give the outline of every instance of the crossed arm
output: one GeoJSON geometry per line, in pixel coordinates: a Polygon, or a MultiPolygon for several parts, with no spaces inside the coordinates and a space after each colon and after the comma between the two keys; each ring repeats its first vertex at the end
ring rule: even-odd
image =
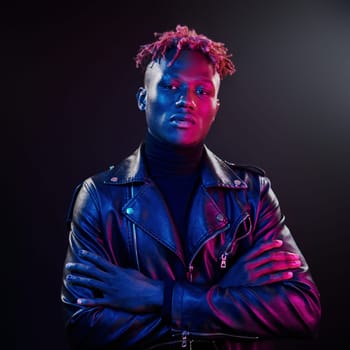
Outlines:
{"type": "MultiPolygon", "coordinates": [[[[67,283],[101,291],[102,297],[90,298],[78,298],[76,303],[86,306],[96,306],[101,305],[134,313],[154,312],[162,308],[163,303],[164,285],[162,281],[154,280],[145,276],[140,272],[133,269],[119,267],[91,252],[82,250],[78,253],[84,263],[66,263],[66,269],[70,272],[66,277],[67,283]]],[[[225,275],[219,283],[220,287],[237,287],[260,286],[291,279],[293,275],[293,270],[301,265],[299,255],[285,250],[276,250],[284,243],[280,240],[269,241],[255,247],[237,261],[225,275]]]]}

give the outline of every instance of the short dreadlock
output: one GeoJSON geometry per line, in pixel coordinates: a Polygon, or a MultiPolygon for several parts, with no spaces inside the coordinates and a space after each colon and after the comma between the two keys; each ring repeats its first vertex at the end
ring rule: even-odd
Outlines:
{"type": "Polygon", "coordinates": [[[204,35],[202,34],[197,34],[194,29],[190,29],[186,26],[176,25],[176,31],[168,31],[161,33],[153,33],[157,40],[148,44],[141,45],[135,59],[137,68],[141,67],[144,71],[151,61],[160,59],[165,56],[166,52],[171,49],[176,47],[177,51],[169,65],[170,67],[178,57],[182,49],[189,49],[201,52],[211,61],[222,79],[227,75],[232,75],[235,71],[235,67],[231,59],[232,55],[227,53],[227,49],[223,43],[213,41],[204,35]]]}

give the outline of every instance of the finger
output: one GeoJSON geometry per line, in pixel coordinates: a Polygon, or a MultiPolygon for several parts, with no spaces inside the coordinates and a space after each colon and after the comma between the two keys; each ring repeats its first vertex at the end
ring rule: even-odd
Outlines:
{"type": "Polygon", "coordinates": [[[258,286],[270,284],[278,282],[281,282],[289,280],[293,277],[293,272],[289,271],[284,272],[274,273],[272,274],[266,275],[255,280],[254,283],[250,284],[253,286],[258,286]]]}
{"type": "Polygon", "coordinates": [[[84,306],[91,306],[106,305],[106,301],[103,299],[92,299],[78,298],[77,300],[77,304],[84,306]]]}
{"type": "Polygon", "coordinates": [[[95,299],[84,299],[81,298],[77,299],[77,304],[87,306],[95,306],[96,304],[95,299]]]}
{"type": "Polygon", "coordinates": [[[291,261],[277,261],[270,262],[261,266],[254,271],[255,276],[258,278],[265,275],[269,275],[278,272],[289,270],[293,270],[300,267],[301,265],[301,261],[299,260],[295,260],[291,261]]]}
{"type": "Polygon", "coordinates": [[[79,256],[82,258],[94,263],[95,265],[103,270],[107,271],[111,271],[111,269],[115,266],[113,265],[105,259],[98,255],[88,251],[84,250],[80,250],[79,252],[79,256]]]}
{"type": "Polygon", "coordinates": [[[104,283],[98,280],[91,278],[84,277],[80,276],[76,276],[70,274],[66,276],[66,281],[71,284],[77,285],[89,288],[90,289],[97,289],[103,292],[104,290],[104,283]]]}
{"type": "Polygon", "coordinates": [[[262,254],[273,249],[281,247],[283,245],[283,241],[281,240],[274,240],[272,241],[264,242],[261,244],[254,247],[253,248],[246,256],[246,260],[250,260],[253,259],[262,254]]]}
{"type": "Polygon", "coordinates": [[[286,261],[300,261],[300,256],[297,254],[285,251],[279,251],[275,252],[269,251],[270,252],[265,252],[263,255],[256,257],[251,261],[247,263],[247,268],[250,269],[254,269],[260,266],[271,262],[286,261]]]}
{"type": "Polygon", "coordinates": [[[300,260],[300,255],[298,254],[287,251],[272,251],[274,252],[269,252],[262,256],[263,260],[264,258],[268,260],[281,261],[300,260]]]}
{"type": "Polygon", "coordinates": [[[70,272],[74,274],[79,274],[91,277],[97,279],[102,280],[106,277],[106,273],[103,271],[99,269],[94,266],[80,263],[67,263],[66,265],[66,269],[70,272]]]}

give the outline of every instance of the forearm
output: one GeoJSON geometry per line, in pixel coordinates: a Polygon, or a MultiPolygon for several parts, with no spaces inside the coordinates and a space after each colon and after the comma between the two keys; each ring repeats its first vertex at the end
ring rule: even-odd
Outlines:
{"type": "Polygon", "coordinates": [[[142,348],[143,344],[158,340],[163,336],[169,332],[169,327],[164,324],[158,314],[135,314],[104,307],[82,308],[70,316],[66,325],[67,334],[70,344],[74,346],[79,345],[78,349],[101,349],[108,348],[113,346],[119,349],[125,349],[136,345],[142,348]]]}
{"type": "Polygon", "coordinates": [[[145,341],[156,341],[169,331],[169,327],[163,323],[161,315],[163,303],[163,282],[146,278],[139,284],[131,277],[139,273],[136,271],[114,267],[123,276],[131,276],[130,280],[123,281],[122,278],[115,278],[118,283],[116,291],[120,290],[120,298],[118,294],[113,298],[111,292],[107,297],[102,290],[97,290],[89,284],[97,282],[92,278],[82,277],[81,273],[66,267],[75,265],[70,263],[65,265],[64,280],[62,291],[62,298],[66,320],[66,329],[69,342],[73,345],[79,345],[77,349],[106,349],[110,346],[115,346],[119,349],[128,348],[136,343],[139,347],[145,341]]]}
{"type": "Polygon", "coordinates": [[[240,335],[247,335],[267,337],[272,336],[313,336],[317,331],[320,314],[320,309],[318,293],[314,288],[312,283],[306,279],[302,281],[291,281],[263,286],[249,287],[239,287],[223,288],[218,285],[206,289],[189,283],[178,283],[174,285],[171,316],[173,328],[197,332],[221,332],[240,335]]]}
{"type": "MultiPolygon", "coordinates": [[[[90,283],[95,283],[94,279],[80,277],[79,274],[69,275],[69,269],[65,274],[64,285],[62,291],[62,298],[66,320],[66,327],[68,338],[71,344],[78,344],[84,348],[93,349],[103,349],[107,346],[116,346],[120,349],[127,348],[134,344],[143,345],[143,341],[147,341],[160,339],[169,329],[162,321],[161,315],[162,311],[164,290],[162,281],[147,279],[147,285],[129,281],[122,282],[116,290],[120,289],[120,297],[116,296],[113,298],[104,296],[102,291],[97,291],[90,287],[90,283]]],[[[129,275],[128,270],[122,269],[124,275],[129,275]]],[[[130,270],[130,275],[138,272],[130,270]]]]}

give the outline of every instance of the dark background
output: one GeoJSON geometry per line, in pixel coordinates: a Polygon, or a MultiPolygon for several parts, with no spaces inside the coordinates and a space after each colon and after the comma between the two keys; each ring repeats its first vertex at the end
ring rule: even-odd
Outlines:
{"type": "Polygon", "coordinates": [[[350,110],[350,1],[203,1],[183,1],[103,2],[11,2],[1,8],[3,88],[2,99],[3,115],[2,166],[3,259],[3,288],[6,292],[2,305],[5,312],[2,316],[12,345],[7,348],[65,350],[60,299],[61,274],[67,243],[65,216],[73,189],[80,181],[120,160],[134,150],[144,135],[144,116],[136,107],[135,93],[142,82],[142,75],[135,67],[133,59],[139,46],[153,40],[153,33],[171,29],[177,24],[186,24],[218,41],[224,42],[233,55],[238,73],[223,80],[220,96],[221,109],[207,142],[208,146],[220,156],[231,161],[256,164],[267,171],[293,234],[307,260],[321,293],[323,312],[320,336],[312,348],[339,348],[349,333],[349,207],[345,199],[349,196],[350,110]]]}

